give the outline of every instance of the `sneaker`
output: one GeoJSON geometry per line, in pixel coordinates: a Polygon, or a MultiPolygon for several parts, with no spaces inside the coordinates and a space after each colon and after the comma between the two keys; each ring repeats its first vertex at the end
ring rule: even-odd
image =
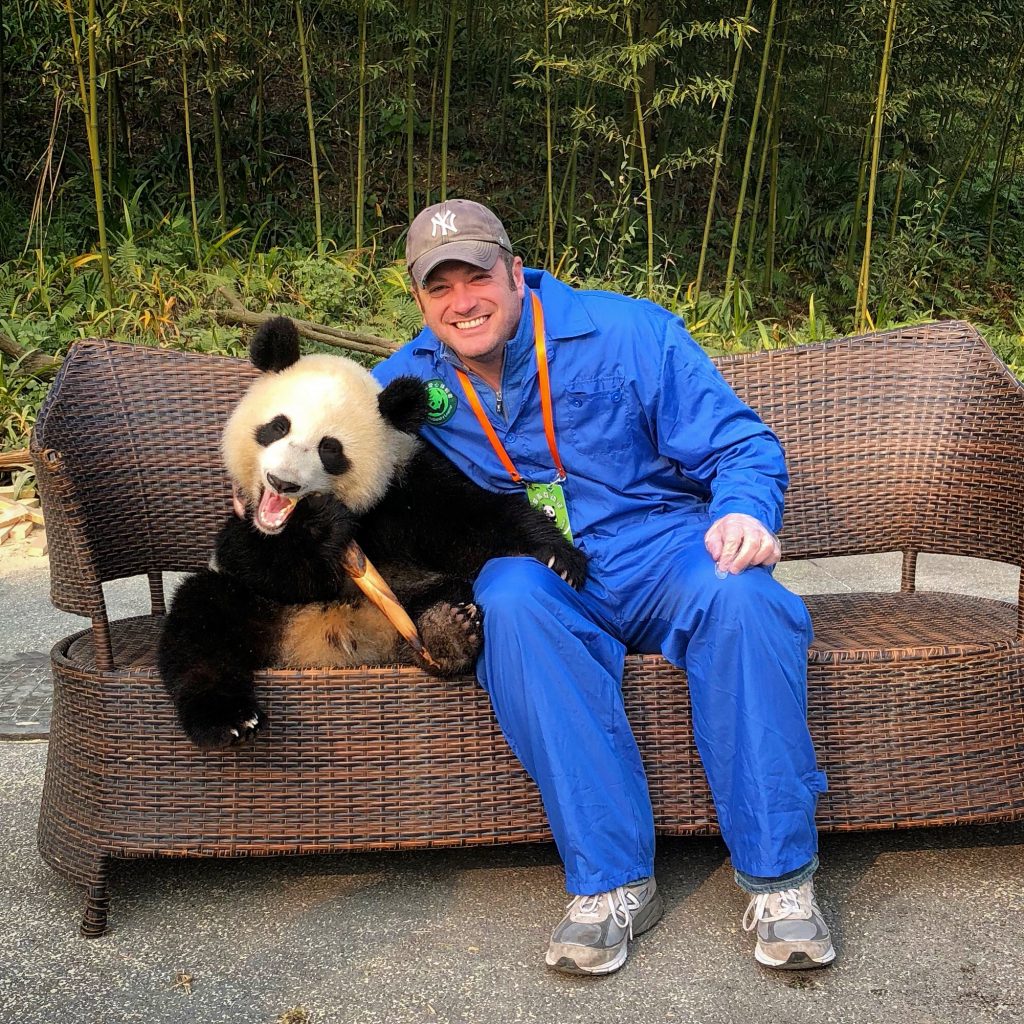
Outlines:
{"type": "Polygon", "coordinates": [[[546,958],[547,965],[565,973],[589,975],[608,974],[620,968],[626,960],[629,940],[653,927],[662,916],[664,905],[653,877],[648,877],[600,894],[575,897],[568,905],[568,912],[553,930],[546,958]]]}
{"type": "Polygon", "coordinates": [[[754,895],[743,917],[743,926],[746,931],[753,931],[756,927],[757,939],[755,957],[760,964],[777,969],[808,969],[824,966],[834,961],[835,955],[828,927],[815,900],[812,880],[808,879],[801,886],[771,893],[754,895]]]}

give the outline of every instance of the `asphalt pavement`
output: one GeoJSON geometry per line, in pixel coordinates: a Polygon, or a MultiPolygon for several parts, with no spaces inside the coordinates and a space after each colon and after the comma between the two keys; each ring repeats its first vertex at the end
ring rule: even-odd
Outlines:
{"type": "MultiPolygon", "coordinates": [[[[668,908],[661,924],[637,941],[624,969],[604,979],[563,977],[543,967],[547,937],[566,902],[558,856],[550,843],[485,849],[240,860],[115,862],[112,880],[111,930],[101,939],[83,940],[77,934],[83,896],[41,862],[34,845],[47,742],[26,737],[44,733],[48,714],[47,652],[53,641],[88,624],[51,608],[45,560],[12,557],[0,550],[0,719],[16,720],[15,691],[32,689],[34,704],[20,703],[24,729],[0,745],[0,901],[6,909],[0,953],[0,1024],[370,1024],[626,1022],[940,1024],[1024,1021],[1024,824],[822,836],[818,899],[833,928],[839,959],[826,971],[779,974],[755,965],[751,939],[739,926],[746,899],[734,885],[726,851],[718,838],[660,839],[656,871],[668,908]]],[[[899,555],[782,565],[778,575],[797,592],[898,589],[899,555]]],[[[988,563],[921,556],[921,586],[1016,600],[1017,572],[988,563]]],[[[107,585],[113,616],[136,614],[147,606],[144,580],[107,585]]]]}

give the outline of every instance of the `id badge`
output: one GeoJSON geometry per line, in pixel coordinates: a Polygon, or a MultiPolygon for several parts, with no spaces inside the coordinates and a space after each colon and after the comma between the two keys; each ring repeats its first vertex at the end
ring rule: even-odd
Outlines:
{"type": "Polygon", "coordinates": [[[525,485],[527,498],[531,506],[541,510],[556,526],[570,544],[574,544],[563,489],[560,483],[530,483],[525,485]]]}

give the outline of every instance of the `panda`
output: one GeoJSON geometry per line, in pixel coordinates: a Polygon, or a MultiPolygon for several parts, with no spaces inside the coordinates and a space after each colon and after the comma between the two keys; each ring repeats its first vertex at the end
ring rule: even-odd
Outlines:
{"type": "Polygon", "coordinates": [[[477,486],[416,434],[428,412],[427,388],[415,377],[400,377],[382,389],[369,372],[347,357],[299,354],[298,332],[291,320],[280,316],[261,327],[250,345],[250,359],[261,372],[232,413],[223,432],[222,457],[245,517],[230,515],[218,534],[209,568],[185,578],[173,597],[158,644],[158,668],[184,731],[199,748],[218,748],[250,740],[267,721],[255,694],[254,673],[262,668],[350,667],[369,664],[417,663],[441,676],[470,670],[482,644],[482,613],[473,603],[472,583],[487,559],[509,555],[534,556],[578,590],[586,580],[587,562],[543,513],[531,507],[524,494],[497,494],[477,486]],[[354,538],[383,576],[413,620],[436,665],[424,664],[380,611],[362,595],[343,567],[344,552],[354,538]]]}

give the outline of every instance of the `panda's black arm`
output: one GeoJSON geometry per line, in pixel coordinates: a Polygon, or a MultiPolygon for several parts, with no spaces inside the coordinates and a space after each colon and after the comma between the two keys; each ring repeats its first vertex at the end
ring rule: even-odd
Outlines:
{"type": "Polygon", "coordinates": [[[397,550],[410,550],[410,555],[427,568],[472,580],[488,559],[510,555],[529,555],[546,563],[553,560],[555,571],[566,574],[574,586],[581,586],[586,577],[586,556],[567,541],[556,526],[542,512],[531,507],[523,493],[495,493],[478,486],[429,445],[424,445],[399,481],[365,522],[367,555],[373,560],[375,551],[382,555],[397,550]]]}
{"type": "Polygon", "coordinates": [[[216,544],[216,564],[218,569],[243,581],[257,594],[283,604],[293,604],[356,599],[358,592],[343,569],[342,561],[345,548],[353,534],[353,519],[339,502],[315,502],[307,498],[294,513],[292,519],[279,535],[266,535],[257,530],[249,519],[241,520],[234,516],[228,517],[218,536],[216,544]]]}

